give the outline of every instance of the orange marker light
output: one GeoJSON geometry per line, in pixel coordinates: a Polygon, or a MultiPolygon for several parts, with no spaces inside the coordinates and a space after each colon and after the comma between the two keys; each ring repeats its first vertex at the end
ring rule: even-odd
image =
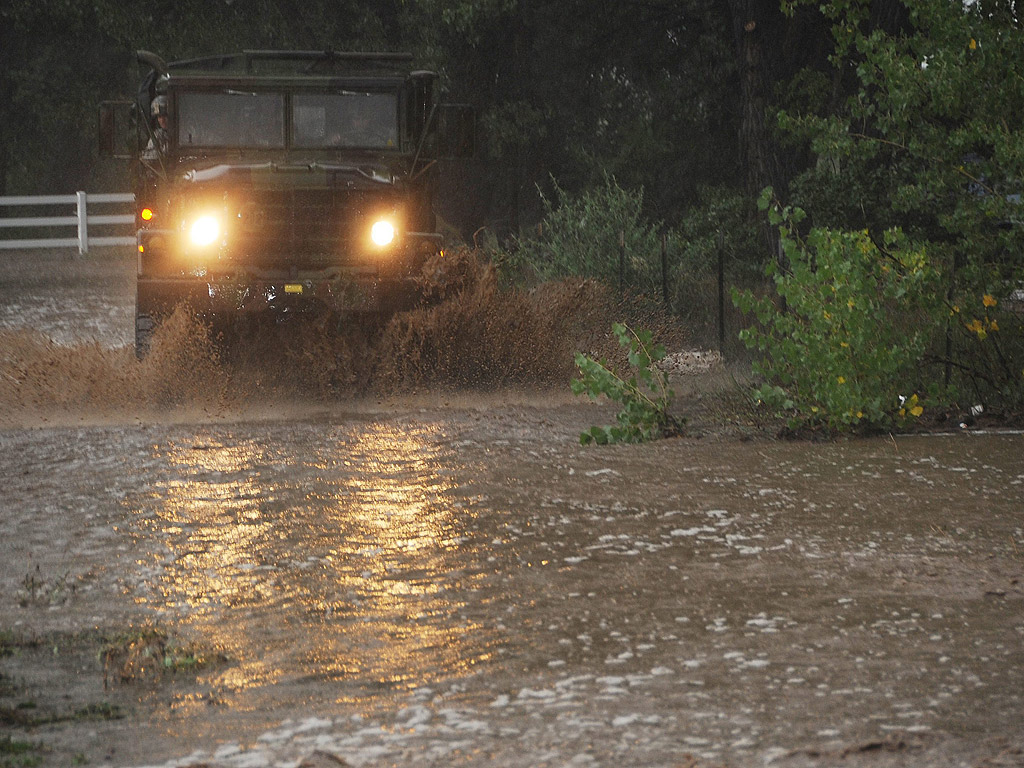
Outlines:
{"type": "Polygon", "coordinates": [[[151,208],[145,207],[140,212],[140,218],[147,222],[152,220],[154,217],[154,212],[151,208]]]}

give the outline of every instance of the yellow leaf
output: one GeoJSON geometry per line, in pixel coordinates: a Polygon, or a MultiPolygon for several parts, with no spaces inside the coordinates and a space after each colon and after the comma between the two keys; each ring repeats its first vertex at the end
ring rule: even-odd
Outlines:
{"type": "Polygon", "coordinates": [[[915,417],[920,417],[923,412],[923,406],[916,406],[909,411],[915,417]]]}
{"type": "Polygon", "coordinates": [[[994,320],[990,320],[989,330],[994,331],[998,331],[999,329],[997,322],[994,320]]]}
{"type": "Polygon", "coordinates": [[[969,44],[969,49],[972,50],[976,50],[977,48],[977,43],[975,39],[971,37],[969,44]]]}
{"type": "Polygon", "coordinates": [[[998,302],[996,298],[989,294],[985,294],[983,297],[983,303],[985,307],[992,307],[996,306],[998,302]]]}
{"type": "Polygon", "coordinates": [[[838,383],[841,384],[845,384],[846,380],[845,377],[841,376],[839,376],[838,379],[838,383]]]}

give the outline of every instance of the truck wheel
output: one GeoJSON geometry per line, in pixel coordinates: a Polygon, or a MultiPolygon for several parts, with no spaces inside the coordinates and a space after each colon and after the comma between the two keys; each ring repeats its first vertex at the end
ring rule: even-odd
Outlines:
{"type": "Polygon", "coordinates": [[[141,360],[148,354],[152,337],[158,324],[156,318],[149,314],[136,312],[135,321],[135,354],[137,359],[141,360]]]}

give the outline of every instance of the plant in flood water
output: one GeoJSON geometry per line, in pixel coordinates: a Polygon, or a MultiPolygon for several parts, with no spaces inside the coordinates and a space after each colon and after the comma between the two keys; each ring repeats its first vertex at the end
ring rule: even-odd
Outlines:
{"type": "Polygon", "coordinates": [[[575,395],[586,395],[595,400],[604,396],[622,406],[616,418],[617,425],[592,427],[580,435],[581,444],[599,443],[638,442],[682,434],[683,423],[668,412],[674,393],[669,387],[667,373],[653,367],[666,356],[663,345],[654,345],[651,331],[635,331],[621,323],[614,323],[612,329],[620,345],[628,351],[628,361],[634,372],[627,379],[614,372],[605,360],[597,361],[581,353],[576,353],[575,362],[581,377],[572,381],[571,388],[575,395]]]}
{"type": "Polygon", "coordinates": [[[196,671],[216,660],[225,660],[222,654],[208,654],[193,646],[184,647],[172,643],[165,632],[158,628],[146,626],[121,633],[107,641],[100,653],[104,666],[104,689],[108,688],[112,680],[127,683],[138,680],[158,677],[165,672],[196,671]]]}

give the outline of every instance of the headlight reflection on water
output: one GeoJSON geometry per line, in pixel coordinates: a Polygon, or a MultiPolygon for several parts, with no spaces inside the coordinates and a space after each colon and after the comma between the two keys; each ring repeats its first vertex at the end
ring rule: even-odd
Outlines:
{"type": "Polygon", "coordinates": [[[492,654],[497,638],[470,617],[466,599],[474,601],[485,574],[473,564],[481,560],[466,535],[468,511],[454,507],[443,459],[428,432],[409,432],[371,423],[360,431],[324,427],[311,439],[301,428],[269,427],[268,440],[233,441],[225,438],[169,447],[163,456],[170,477],[147,503],[149,535],[170,554],[158,559],[152,587],[159,591],[157,610],[202,635],[204,642],[226,651],[234,664],[213,673],[227,689],[245,689],[290,679],[344,680],[378,686],[416,687],[439,676],[464,674],[492,654]]]}

